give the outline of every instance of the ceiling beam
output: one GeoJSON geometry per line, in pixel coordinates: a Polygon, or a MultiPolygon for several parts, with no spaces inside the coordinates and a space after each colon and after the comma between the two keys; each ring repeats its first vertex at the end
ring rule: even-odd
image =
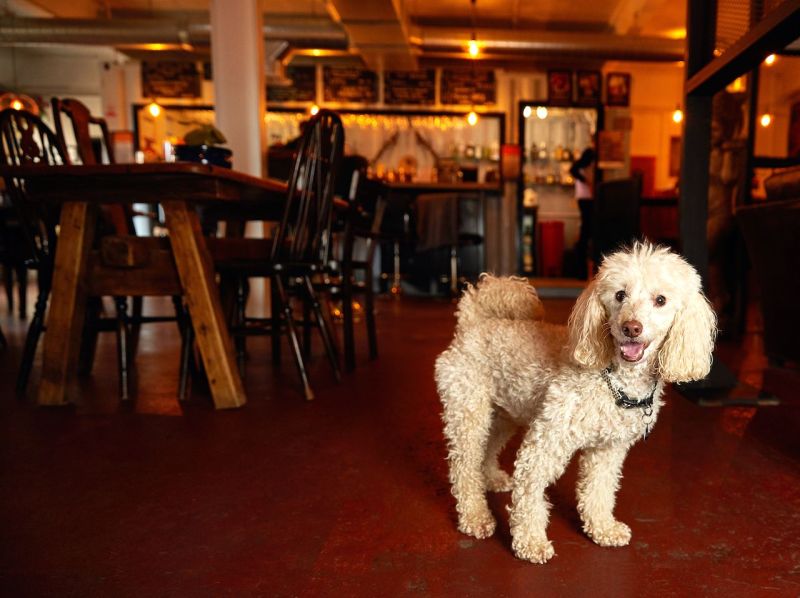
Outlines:
{"type": "Polygon", "coordinates": [[[710,96],[723,88],[735,79],[749,72],[759,65],[767,55],[778,52],[796,40],[800,31],[800,0],[784,0],[747,33],[718,57],[712,60],[689,79],[686,86],[686,95],[710,96]]]}

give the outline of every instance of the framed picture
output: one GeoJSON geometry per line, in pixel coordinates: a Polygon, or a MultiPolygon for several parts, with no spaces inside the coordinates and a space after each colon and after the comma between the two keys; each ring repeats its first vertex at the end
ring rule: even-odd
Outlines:
{"type": "Polygon", "coordinates": [[[606,77],[606,105],[611,106],[624,106],[626,107],[630,105],[630,98],[631,76],[627,73],[609,72],[606,77]]]}
{"type": "Polygon", "coordinates": [[[790,117],[788,147],[788,157],[795,158],[800,156],[800,101],[795,101],[790,108],[790,117]]]}
{"type": "Polygon", "coordinates": [[[596,105],[600,104],[601,98],[601,73],[596,71],[578,71],[576,78],[576,103],[582,105],[596,105]]]}
{"type": "Polygon", "coordinates": [[[552,70],[548,72],[548,103],[552,105],[570,105],[572,102],[572,71],[564,70],[552,70]]]}

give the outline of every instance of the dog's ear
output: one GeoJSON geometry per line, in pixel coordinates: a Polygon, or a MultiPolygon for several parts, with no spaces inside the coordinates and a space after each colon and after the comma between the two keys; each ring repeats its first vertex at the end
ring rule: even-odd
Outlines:
{"type": "Polygon", "coordinates": [[[608,340],[607,315],[598,295],[597,283],[592,281],[579,297],[570,315],[568,323],[569,335],[569,352],[575,362],[587,368],[602,368],[607,366],[613,357],[612,347],[608,340]]]}
{"type": "Polygon", "coordinates": [[[658,354],[659,372],[666,382],[686,382],[703,379],[709,373],[717,330],[716,316],[704,294],[699,292],[693,295],[683,309],[676,314],[673,324],[658,354]]]}

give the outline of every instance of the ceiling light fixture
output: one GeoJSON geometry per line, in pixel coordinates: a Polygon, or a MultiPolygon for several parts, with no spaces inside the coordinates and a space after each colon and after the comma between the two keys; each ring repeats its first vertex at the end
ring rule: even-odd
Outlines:
{"type": "Polygon", "coordinates": [[[771,66],[776,62],[777,58],[776,54],[770,54],[765,58],[764,63],[767,66],[771,66]]]}
{"type": "Polygon", "coordinates": [[[526,119],[530,118],[533,112],[531,106],[525,106],[523,110],[523,117],[526,119]]]}
{"type": "Polygon", "coordinates": [[[672,119],[674,123],[678,124],[682,122],[683,118],[683,113],[679,106],[678,105],[672,114],[672,119]]]}
{"type": "Polygon", "coordinates": [[[470,0],[471,22],[471,37],[468,43],[468,53],[470,57],[474,59],[478,57],[480,50],[477,40],[476,29],[476,19],[475,10],[476,0],[470,0]]]}
{"type": "Polygon", "coordinates": [[[161,107],[154,99],[148,104],[147,109],[151,116],[155,118],[159,117],[162,111],[161,107]]]}
{"type": "Polygon", "coordinates": [[[543,120],[547,118],[548,114],[548,109],[544,106],[538,106],[536,109],[536,115],[539,119],[543,120]]]}
{"type": "Polygon", "coordinates": [[[317,114],[319,112],[320,108],[317,104],[314,104],[310,107],[309,112],[312,116],[313,116],[317,114]]]}
{"type": "Polygon", "coordinates": [[[761,126],[765,128],[770,126],[772,122],[773,118],[771,114],[767,113],[766,113],[762,115],[761,116],[759,120],[761,126]]]}
{"type": "Polygon", "coordinates": [[[478,120],[478,115],[475,111],[474,109],[468,113],[467,117],[467,121],[470,126],[474,126],[477,124],[478,120]]]}

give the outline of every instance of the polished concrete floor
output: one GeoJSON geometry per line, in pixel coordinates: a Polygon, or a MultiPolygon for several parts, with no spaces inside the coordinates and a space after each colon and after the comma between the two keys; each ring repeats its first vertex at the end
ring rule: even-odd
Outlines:
{"type": "MultiPolygon", "coordinates": [[[[264,338],[251,342],[246,382],[249,403],[239,411],[215,412],[199,388],[185,408],[176,403],[178,334],[169,323],[147,327],[138,356],[138,401],[129,408],[117,402],[113,337],[103,338],[93,376],[80,382],[80,403],[73,408],[43,409],[13,397],[13,384],[24,331],[21,322],[3,314],[0,321],[12,345],[0,354],[0,593],[4,596],[593,596],[798,596],[800,587],[800,409],[792,399],[797,387],[784,389],[789,400],[777,407],[701,407],[670,391],[667,405],[649,441],[635,445],[626,462],[616,515],[633,528],[633,542],[627,548],[600,548],[583,536],[575,510],[575,463],[549,493],[554,507],[549,531],[558,555],[544,567],[516,560],[511,552],[507,518],[508,494],[494,495],[490,502],[500,524],[496,536],[479,542],[458,533],[446,475],[445,450],[432,374],[434,356],[448,344],[454,324],[452,303],[404,299],[379,302],[380,358],[368,363],[362,349],[357,370],[336,385],[317,344],[312,376],[318,400],[303,402],[291,361],[274,370],[264,338]]],[[[722,346],[722,352],[751,380],[763,372],[756,328],[741,343],[722,346]]],[[[570,300],[547,300],[550,319],[564,322],[571,305],[570,300]]],[[[514,458],[512,446],[504,456],[509,467],[514,458]]]]}

